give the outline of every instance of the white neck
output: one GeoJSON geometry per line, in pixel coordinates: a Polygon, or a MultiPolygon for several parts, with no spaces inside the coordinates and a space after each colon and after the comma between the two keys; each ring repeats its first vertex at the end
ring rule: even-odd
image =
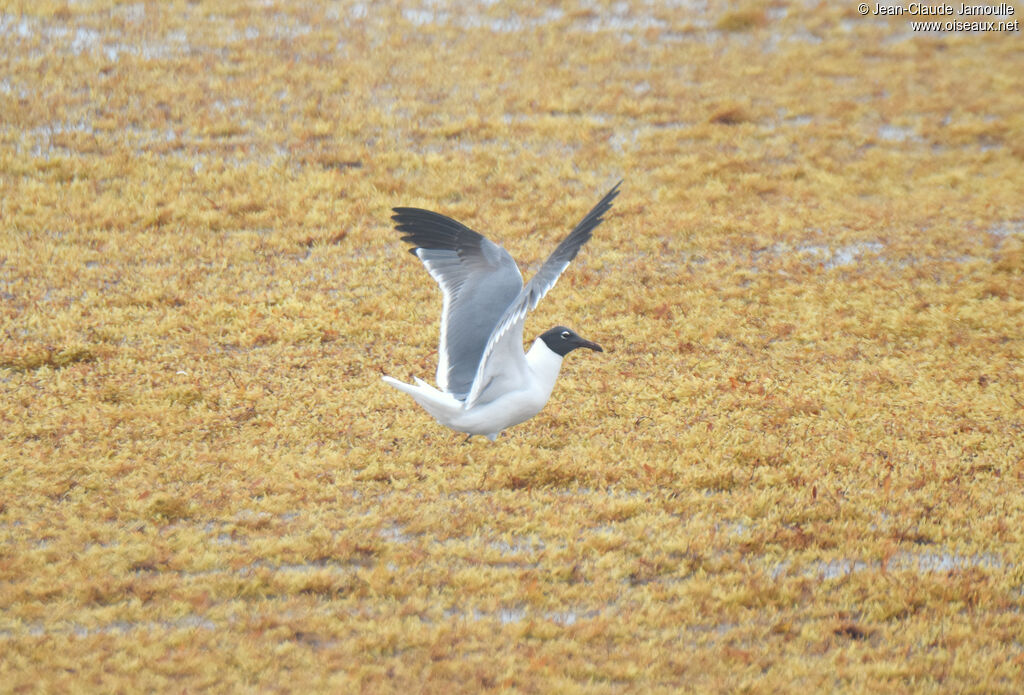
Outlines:
{"type": "Polygon", "coordinates": [[[536,338],[526,355],[526,359],[530,369],[534,376],[537,387],[543,390],[546,399],[551,392],[558,377],[563,357],[552,351],[541,338],[536,338]]]}

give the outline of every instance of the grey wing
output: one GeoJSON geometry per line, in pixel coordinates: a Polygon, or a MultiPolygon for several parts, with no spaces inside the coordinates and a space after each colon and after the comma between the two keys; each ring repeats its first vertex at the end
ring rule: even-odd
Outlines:
{"type": "Polygon", "coordinates": [[[396,207],[392,218],[403,240],[413,245],[410,252],[417,256],[441,288],[443,295],[437,386],[461,400],[468,394],[489,338],[499,320],[523,288],[522,277],[512,257],[502,248],[459,222],[441,214],[417,208],[396,207]]]}
{"type": "Polygon", "coordinates": [[[620,180],[556,248],[533,277],[510,303],[502,315],[497,321],[484,349],[466,401],[467,408],[478,400],[482,392],[495,377],[494,371],[488,369],[489,358],[495,353],[497,347],[517,337],[519,350],[522,351],[522,331],[526,315],[555,284],[562,273],[581,248],[590,238],[594,229],[603,221],[603,216],[612,206],[612,202],[619,193],[620,180]]]}

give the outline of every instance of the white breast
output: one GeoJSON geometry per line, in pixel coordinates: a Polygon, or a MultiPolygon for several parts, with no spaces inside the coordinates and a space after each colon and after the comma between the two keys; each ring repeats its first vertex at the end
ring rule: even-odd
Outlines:
{"type": "Polygon", "coordinates": [[[532,388],[542,395],[542,405],[547,402],[559,374],[563,357],[549,349],[542,339],[536,338],[526,356],[526,360],[532,373],[534,382],[532,388]]]}

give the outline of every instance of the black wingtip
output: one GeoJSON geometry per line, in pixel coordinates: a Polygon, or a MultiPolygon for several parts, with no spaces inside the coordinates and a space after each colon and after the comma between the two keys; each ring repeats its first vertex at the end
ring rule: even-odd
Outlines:
{"type": "Polygon", "coordinates": [[[591,211],[586,218],[595,219],[594,227],[602,221],[601,217],[609,210],[611,209],[614,199],[618,196],[620,187],[624,181],[624,179],[616,183],[591,211]]]}
{"type": "Polygon", "coordinates": [[[410,207],[394,207],[394,214],[391,218],[397,231],[402,234],[401,239],[412,246],[411,252],[415,254],[416,249],[453,251],[462,254],[478,250],[485,239],[480,235],[454,219],[433,211],[410,207]]]}
{"type": "Polygon", "coordinates": [[[608,212],[612,207],[612,203],[619,193],[619,187],[624,181],[624,179],[618,182],[591,210],[576,227],[570,237],[573,238],[580,238],[583,240],[578,242],[581,245],[589,239],[593,229],[602,223],[604,214],[608,212]]]}
{"type": "Polygon", "coordinates": [[[611,202],[616,198],[620,191],[619,190],[620,186],[624,183],[624,179],[620,179],[620,181],[615,184],[602,201],[602,203],[606,203],[610,206],[611,202]]]}
{"type": "Polygon", "coordinates": [[[393,207],[392,210],[393,214],[390,219],[397,222],[400,219],[410,214],[419,211],[415,208],[403,207],[393,207]]]}

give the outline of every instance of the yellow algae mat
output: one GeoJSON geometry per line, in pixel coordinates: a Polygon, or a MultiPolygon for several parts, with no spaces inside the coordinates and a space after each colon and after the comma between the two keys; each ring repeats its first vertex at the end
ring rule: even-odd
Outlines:
{"type": "Polygon", "coordinates": [[[0,7],[0,692],[1020,692],[1024,669],[1024,68],[1016,5],[974,32],[940,23],[965,17],[891,16],[853,2],[514,3],[36,2],[0,7]],[[605,346],[606,353],[571,354],[545,411],[491,443],[443,428],[379,376],[434,378],[441,296],[390,224],[392,206],[421,206],[453,216],[504,245],[529,274],[619,177],[626,182],[604,224],[526,323],[527,340],[561,322],[605,346]]]}

